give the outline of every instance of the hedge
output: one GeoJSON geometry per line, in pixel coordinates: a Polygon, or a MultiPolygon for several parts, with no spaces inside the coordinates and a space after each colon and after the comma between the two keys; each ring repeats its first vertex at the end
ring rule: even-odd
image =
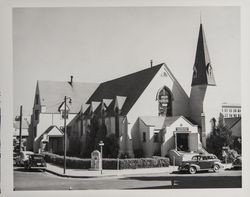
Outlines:
{"type": "MultiPolygon", "coordinates": [[[[119,169],[130,169],[143,168],[164,167],[168,167],[169,165],[169,158],[161,157],[155,157],[151,158],[135,158],[123,159],[119,159],[119,169]]],[[[86,159],[74,157],[68,157],[67,155],[66,160],[66,164],[68,168],[75,169],[89,169],[91,166],[91,160],[90,158],[86,159]]],[[[48,152],[44,153],[46,162],[61,166],[63,166],[63,156],[58,155],[51,153],[46,153],[48,152]]],[[[112,159],[104,158],[103,161],[103,169],[117,169],[117,165],[118,159],[112,159]]]]}

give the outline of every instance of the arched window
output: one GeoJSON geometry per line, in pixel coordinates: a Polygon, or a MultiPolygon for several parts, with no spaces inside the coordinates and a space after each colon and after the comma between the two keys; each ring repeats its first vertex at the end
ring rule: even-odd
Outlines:
{"type": "Polygon", "coordinates": [[[155,99],[157,99],[159,104],[158,105],[158,115],[161,116],[172,116],[172,106],[173,96],[171,91],[165,86],[160,89],[159,90],[157,94],[157,98],[155,99]]]}

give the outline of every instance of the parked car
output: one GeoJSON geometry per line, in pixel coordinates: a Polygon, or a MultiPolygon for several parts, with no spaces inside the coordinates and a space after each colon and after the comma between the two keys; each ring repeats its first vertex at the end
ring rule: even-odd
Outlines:
{"type": "Polygon", "coordinates": [[[232,167],[236,169],[241,169],[242,167],[242,157],[241,156],[237,156],[233,163],[232,167]]]}
{"type": "Polygon", "coordinates": [[[183,172],[184,171],[191,173],[189,174],[194,174],[198,171],[204,171],[213,170],[214,172],[218,172],[219,170],[219,169],[223,168],[223,164],[222,166],[221,162],[215,155],[211,154],[202,154],[193,156],[190,161],[183,161],[179,167],[179,171],[183,172]]]}
{"type": "Polygon", "coordinates": [[[30,154],[26,163],[25,161],[25,166],[24,164],[25,169],[39,169],[43,170],[47,167],[46,163],[44,159],[44,156],[40,154],[31,154],[31,156],[30,154]]]}
{"type": "Polygon", "coordinates": [[[18,166],[25,166],[28,161],[29,157],[29,155],[35,154],[33,152],[29,151],[23,151],[18,154],[17,152],[16,154],[14,153],[15,158],[14,163],[15,164],[18,166]]]}

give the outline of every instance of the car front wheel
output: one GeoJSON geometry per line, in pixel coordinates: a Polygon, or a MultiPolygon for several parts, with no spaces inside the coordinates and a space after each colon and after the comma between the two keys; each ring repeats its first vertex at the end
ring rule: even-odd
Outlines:
{"type": "Polygon", "coordinates": [[[218,172],[220,168],[219,165],[215,164],[213,167],[213,171],[215,172],[218,172]]]}
{"type": "Polygon", "coordinates": [[[195,174],[197,170],[196,169],[196,168],[191,166],[189,169],[189,173],[191,174],[195,174]]]}

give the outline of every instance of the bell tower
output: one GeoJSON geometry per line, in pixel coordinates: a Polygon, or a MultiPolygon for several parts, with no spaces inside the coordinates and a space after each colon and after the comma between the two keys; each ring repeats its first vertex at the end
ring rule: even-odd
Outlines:
{"type": "Polygon", "coordinates": [[[200,133],[202,145],[205,149],[206,145],[206,131],[205,118],[206,114],[204,110],[204,101],[206,94],[208,86],[216,86],[216,85],[213,72],[213,68],[211,63],[209,54],[202,23],[200,25],[199,31],[198,42],[197,44],[195,60],[193,68],[192,85],[191,83],[192,88],[191,89],[189,106],[190,110],[190,116],[192,120],[193,120],[199,125],[200,129],[200,133]]]}

